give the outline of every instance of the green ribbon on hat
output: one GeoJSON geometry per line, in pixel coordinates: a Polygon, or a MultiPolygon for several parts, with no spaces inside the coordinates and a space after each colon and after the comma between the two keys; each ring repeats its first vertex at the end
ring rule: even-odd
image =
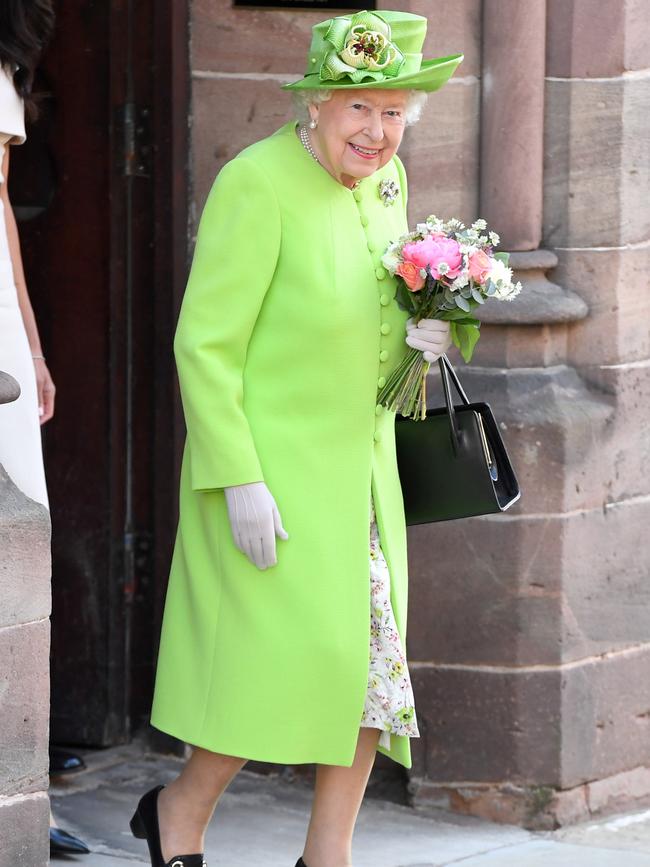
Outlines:
{"type": "Polygon", "coordinates": [[[398,47],[392,43],[390,26],[378,15],[363,11],[350,17],[342,16],[333,18],[324,39],[333,46],[328,52],[320,68],[320,80],[325,81],[337,81],[347,75],[355,85],[365,80],[379,81],[397,76],[405,62],[404,56],[398,47]]]}

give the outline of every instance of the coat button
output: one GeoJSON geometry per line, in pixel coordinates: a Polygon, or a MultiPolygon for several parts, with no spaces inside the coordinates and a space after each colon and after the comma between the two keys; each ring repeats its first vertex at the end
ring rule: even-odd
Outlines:
{"type": "Polygon", "coordinates": [[[380,297],[380,304],[383,306],[387,306],[390,302],[390,297],[389,295],[384,293],[380,297]]]}
{"type": "Polygon", "coordinates": [[[385,350],[381,350],[379,354],[379,358],[381,362],[385,362],[389,358],[389,354],[388,350],[383,349],[385,350]]]}
{"type": "Polygon", "coordinates": [[[373,435],[373,439],[375,442],[379,442],[381,438],[381,432],[376,430],[373,435]]]}
{"type": "Polygon", "coordinates": [[[385,279],[386,275],[386,270],[382,267],[378,267],[375,272],[376,277],[379,281],[385,279]]]}
{"type": "Polygon", "coordinates": [[[353,193],[354,200],[358,202],[361,201],[362,195],[360,191],[356,189],[353,193]]]}
{"type": "Polygon", "coordinates": [[[382,376],[379,376],[377,384],[379,388],[383,388],[386,383],[386,377],[382,376]]]}
{"type": "Polygon", "coordinates": [[[360,217],[360,221],[362,226],[365,227],[367,226],[369,221],[367,216],[363,213],[360,217]]]}
{"type": "Polygon", "coordinates": [[[387,335],[392,331],[391,326],[389,323],[385,322],[381,324],[380,329],[382,335],[387,335]]]}
{"type": "Polygon", "coordinates": [[[382,404],[377,404],[375,410],[375,415],[378,416],[382,414],[384,408],[382,404]]]}
{"type": "Polygon", "coordinates": [[[376,248],[376,246],[372,241],[368,241],[367,243],[367,247],[370,252],[374,252],[376,248]]]}

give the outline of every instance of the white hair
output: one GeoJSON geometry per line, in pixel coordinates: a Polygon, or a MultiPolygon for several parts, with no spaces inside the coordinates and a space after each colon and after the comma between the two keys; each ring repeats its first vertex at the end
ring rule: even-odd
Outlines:
{"type": "MultiPolygon", "coordinates": [[[[294,91],[292,95],[295,114],[300,123],[306,124],[310,122],[309,105],[317,105],[330,99],[334,91],[327,88],[317,88],[319,89],[294,91]]],[[[415,123],[419,120],[428,96],[427,92],[416,90],[409,90],[407,99],[405,113],[405,122],[407,126],[415,123]]]]}

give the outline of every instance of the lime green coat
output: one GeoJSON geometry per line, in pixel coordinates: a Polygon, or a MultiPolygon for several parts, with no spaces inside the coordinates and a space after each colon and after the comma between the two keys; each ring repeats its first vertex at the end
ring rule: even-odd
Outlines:
{"type": "MultiPolygon", "coordinates": [[[[187,742],[220,753],[283,764],[316,762],[349,766],[353,760],[367,686],[370,623],[369,514],[371,483],[382,547],[390,570],[394,612],[402,640],[406,640],[407,568],[405,519],[395,456],[394,415],[375,405],[377,389],[405,352],[405,314],[394,301],[395,282],[380,264],[386,245],[406,230],[406,177],[397,157],[353,192],[336,182],[303,148],[291,123],[241,152],[220,171],[205,205],[174,344],[187,429],[180,485],[180,520],[167,592],[151,719],[152,725],[187,742]],[[264,480],[276,500],[289,540],[277,540],[278,565],[260,572],[233,544],[223,487],[264,480]],[[381,178],[392,178],[401,190],[396,202],[385,207],[377,189],[381,178]]],[[[389,757],[410,768],[409,738],[392,736],[389,757]]]]}

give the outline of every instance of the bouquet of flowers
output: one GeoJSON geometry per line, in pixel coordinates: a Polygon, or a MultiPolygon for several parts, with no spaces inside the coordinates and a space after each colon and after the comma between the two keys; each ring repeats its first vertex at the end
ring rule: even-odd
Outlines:
{"type": "MultiPolygon", "coordinates": [[[[443,221],[433,215],[410,232],[389,245],[382,260],[387,270],[398,278],[396,299],[399,306],[412,314],[414,323],[427,317],[449,321],[452,341],[459,349],[465,361],[469,363],[480,334],[480,322],[471,315],[473,309],[491,299],[511,301],[521,290],[521,282],[513,283],[508,253],[493,251],[499,243],[498,234],[487,230],[486,220],[478,219],[468,229],[457,219],[443,221]]],[[[411,348],[379,392],[377,401],[390,409],[417,420],[426,418],[426,377],[430,364],[424,360],[420,350],[411,348]]]]}

